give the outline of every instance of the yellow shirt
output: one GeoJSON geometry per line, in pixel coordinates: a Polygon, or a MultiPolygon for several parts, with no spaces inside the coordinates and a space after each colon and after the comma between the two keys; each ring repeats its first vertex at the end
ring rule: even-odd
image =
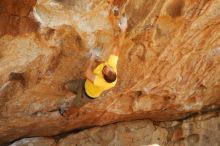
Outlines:
{"type": "Polygon", "coordinates": [[[93,72],[96,76],[93,84],[88,78],[85,83],[85,90],[87,94],[88,95],[93,98],[95,98],[101,95],[102,92],[111,88],[115,86],[117,81],[117,79],[113,82],[112,83],[108,83],[104,78],[102,74],[103,67],[107,64],[111,66],[117,75],[117,68],[118,56],[114,55],[110,55],[108,61],[97,66],[93,71],[93,72]]]}

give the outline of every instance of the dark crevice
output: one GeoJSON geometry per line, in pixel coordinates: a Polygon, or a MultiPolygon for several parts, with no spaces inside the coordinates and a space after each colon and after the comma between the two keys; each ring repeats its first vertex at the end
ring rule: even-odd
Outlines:
{"type": "Polygon", "coordinates": [[[169,15],[173,18],[175,18],[181,16],[182,10],[185,4],[184,0],[173,0],[168,6],[166,10],[169,15]]]}
{"type": "Polygon", "coordinates": [[[188,113],[184,116],[179,119],[177,120],[181,122],[183,121],[199,115],[201,115],[215,112],[218,113],[220,112],[220,105],[213,105],[211,106],[206,106],[201,109],[201,111],[188,113]]]}
{"type": "Polygon", "coordinates": [[[93,126],[87,126],[79,128],[77,128],[73,130],[68,131],[64,133],[53,136],[51,137],[54,138],[57,143],[59,140],[64,138],[71,134],[76,134],[87,129],[93,128],[96,127],[95,125],[93,126]]]}
{"type": "Polygon", "coordinates": [[[12,81],[18,81],[24,86],[26,86],[26,82],[25,75],[24,73],[19,73],[11,72],[9,75],[9,80],[12,81]]]}
{"type": "MultiPolygon", "coordinates": [[[[156,125],[160,127],[165,128],[168,130],[168,139],[172,140],[171,139],[172,135],[170,134],[174,133],[171,131],[174,131],[180,126],[183,121],[189,119],[193,117],[197,117],[195,116],[211,113],[220,113],[220,106],[218,105],[214,106],[210,107],[211,106],[205,107],[205,108],[200,111],[202,112],[195,112],[189,113],[183,117],[180,118],[175,121],[177,121],[181,122],[175,126],[170,127],[168,128],[169,127],[164,127],[160,126],[160,122],[162,121],[153,121],[153,120],[148,118],[144,118],[133,120],[130,121],[143,120],[148,119],[152,121],[154,125],[156,125]]],[[[88,130],[87,129],[96,127],[96,125],[92,125],[94,126],[87,126],[75,129],[64,133],[60,134],[57,135],[52,137],[53,138],[58,142],[59,140],[64,138],[71,134],[76,134],[84,130],[88,130]]],[[[117,123],[121,123],[119,122],[115,122],[114,124],[117,123]]],[[[171,122],[176,120],[173,120],[169,122],[171,122]]],[[[139,94],[138,91],[137,94],[139,94]]],[[[168,122],[170,121],[166,121],[168,122]]],[[[112,124],[114,123],[110,123],[112,124]]],[[[107,126],[106,124],[105,126],[107,126]]]]}

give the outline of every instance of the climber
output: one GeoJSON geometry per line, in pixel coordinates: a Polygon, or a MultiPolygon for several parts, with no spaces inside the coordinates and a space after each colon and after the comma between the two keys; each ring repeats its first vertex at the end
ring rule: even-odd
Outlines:
{"type": "Polygon", "coordinates": [[[86,70],[84,74],[86,79],[87,80],[83,79],[73,80],[68,82],[63,85],[63,89],[69,91],[73,92],[76,95],[71,106],[72,107],[66,108],[68,109],[62,108],[59,110],[61,115],[67,116],[71,115],[78,110],[78,108],[89,102],[91,102],[96,98],[100,96],[103,92],[104,91],[108,90],[115,86],[117,81],[117,65],[119,53],[123,43],[125,37],[125,33],[127,28],[127,19],[124,15],[120,20],[118,24],[119,27],[121,32],[120,33],[118,40],[115,47],[114,46],[113,52],[109,57],[109,59],[105,62],[100,64],[95,67],[94,62],[96,57],[94,53],[91,56],[90,61],[86,70]]]}

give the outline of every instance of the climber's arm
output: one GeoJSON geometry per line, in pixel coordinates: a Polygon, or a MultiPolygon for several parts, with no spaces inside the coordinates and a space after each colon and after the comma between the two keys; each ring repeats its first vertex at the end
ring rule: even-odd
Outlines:
{"type": "Polygon", "coordinates": [[[125,32],[121,32],[120,37],[119,35],[118,41],[115,47],[114,46],[113,54],[117,56],[119,56],[120,52],[121,49],[125,38],[125,32]]]}
{"type": "Polygon", "coordinates": [[[119,23],[119,27],[121,31],[121,34],[120,32],[119,36],[116,46],[114,47],[113,54],[117,56],[118,56],[122,47],[123,43],[125,39],[126,32],[127,26],[127,18],[124,16],[123,16],[120,21],[122,22],[119,23]]]}
{"type": "Polygon", "coordinates": [[[92,54],[91,58],[90,59],[89,63],[86,70],[84,74],[86,78],[87,79],[91,81],[93,84],[94,81],[96,76],[93,72],[93,64],[95,60],[95,55],[92,54]]]}

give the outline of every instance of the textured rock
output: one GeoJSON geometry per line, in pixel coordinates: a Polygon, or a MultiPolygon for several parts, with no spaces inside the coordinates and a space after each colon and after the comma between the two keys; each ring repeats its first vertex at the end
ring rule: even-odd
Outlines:
{"type": "Polygon", "coordinates": [[[47,138],[44,138],[39,137],[35,138],[27,138],[17,141],[10,145],[11,146],[55,146],[56,144],[55,140],[47,138]]]}
{"type": "Polygon", "coordinates": [[[29,17],[28,17],[32,9],[36,2],[35,0],[23,0],[19,1],[15,0],[1,0],[0,3],[0,36],[7,34],[16,35],[24,33],[32,32],[37,30],[38,26],[37,22],[29,17]]]}
{"type": "Polygon", "coordinates": [[[192,145],[197,146],[207,146],[205,145],[219,146],[220,144],[220,140],[219,138],[220,134],[219,130],[220,120],[219,114],[209,114],[205,116],[201,116],[187,120],[175,127],[176,128],[169,131],[171,131],[173,130],[172,136],[170,142],[167,144],[170,146],[177,146],[181,145],[190,146],[192,145]]]}
{"type": "Polygon", "coordinates": [[[209,1],[205,0],[186,1],[182,0],[154,1],[139,0],[131,1],[115,1],[111,2],[100,0],[56,0],[52,1],[46,0],[31,1],[1,0],[0,5],[0,89],[0,139],[2,143],[11,141],[20,137],[29,136],[49,136],[58,134],[78,128],[83,128],[98,125],[103,125],[119,121],[124,121],[147,118],[161,121],[185,118],[196,112],[201,112],[210,107],[217,108],[220,102],[220,39],[220,0],[209,1]],[[118,82],[115,88],[107,92],[100,98],[79,109],[78,114],[73,113],[72,117],[66,118],[59,115],[58,111],[61,106],[70,104],[73,98],[72,94],[63,91],[59,88],[63,82],[81,77],[86,65],[88,53],[91,48],[97,46],[103,47],[103,53],[102,60],[106,58],[112,50],[112,46],[117,39],[118,29],[112,23],[109,12],[113,4],[122,6],[125,2],[125,11],[129,19],[129,25],[125,41],[120,56],[118,68],[118,82]],[[7,80],[13,72],[22,74],[24,78],[22,82],[16,81],[11,82],[7,80]]]}
{"type": "MultiPolygon", "coordinates": [[[[129,122],[123,122],[100,127],[93,128],[86,130],[80,132],[75,134],[71,134],[59,140],[54,144],[57,146],[76,146],[80,145],[87,146],[94,146],[92,145],[101,146],[105,145],[112,146],[138,146],[142,145],[144,146],[148,146],[152,144],[156,144],[162,146],[205,146],[209,145],[214,146],[219,146],[220,144],[219,136],[220,136],[219,128],[220,120],[219,113],[212,113],[210,114],[202,115],[198,116],[182,121],[163,122],[157,123],[153,123],[148,120],[141,120],[129,122]]],[[[10,146],[21,146],[26,142],[26,144],[32,143],[32,139],[23,139],[10,146]],[[21,145],[16,144],[20,143],[21,145]],[[27,142],[28,140],[31,142],[27,142]]],[[[45,142],[46,140],[51,143],[52,139],[47,139],[46,138],[36,142],[45,142]]],[[[32,138],[37,140],[40,138],[32,138]]]]}
{"type": "Polygon", "coordinates": [[[163,146],[166,142],[167,133],[166,129],[154,126],[152,122],[145,120],[142,121],[128,122],[109,125],[104,127],[100,127],[89,129],[74,135],[71,135],[59,141],[58,145],[60,146],[77,145],[94,145],[101,146],[106,145],[113,146],[117,145],[126,146],[124,145],[131,146],[137,146],[157,143],[163,146]]]}

